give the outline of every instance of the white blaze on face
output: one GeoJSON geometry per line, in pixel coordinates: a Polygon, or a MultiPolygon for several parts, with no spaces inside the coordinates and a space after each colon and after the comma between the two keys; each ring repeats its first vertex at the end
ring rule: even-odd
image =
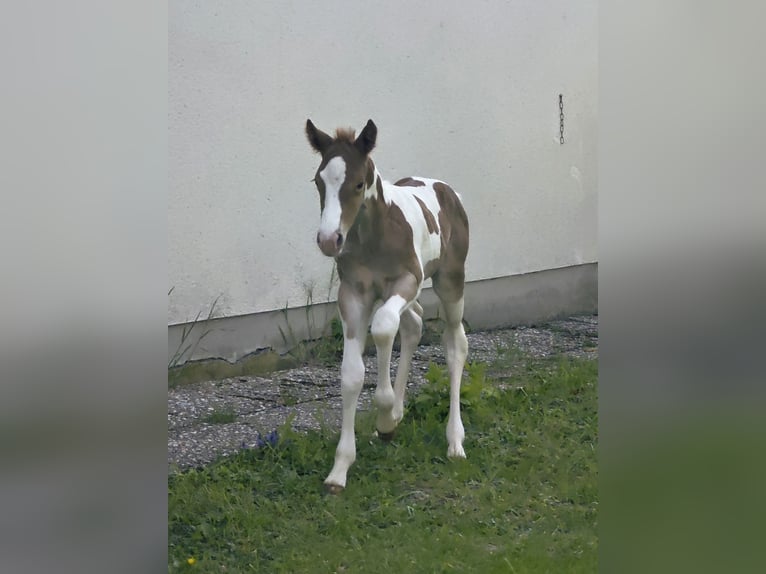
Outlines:
{"type": "Polygon", "coordinates": [[[341,206],[339,196],[340,188],[345,180],[346,170],[346,165],[342,157],[338,156],[330,160],[325,167],[319,174],[324,183],[325,189],[324,209],[321,214],[319,233],[321,237],[326,237],[339,230],[341,219],[341,206]]]}

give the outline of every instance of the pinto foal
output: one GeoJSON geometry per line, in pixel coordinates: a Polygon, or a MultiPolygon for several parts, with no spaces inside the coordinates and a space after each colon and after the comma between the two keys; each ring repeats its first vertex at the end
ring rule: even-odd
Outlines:
{"type": "Polygon", "coordinates": [[[314,179],[320,196],[321,218],[316,240],[323,254],[336,259],[339,278],[338,304],[343,326],[344,346],[341,370],[342,428],[333,468],[325,480],[326,489],[335,494],[346,486],[347,472],[356,457],[354,422],[358,398],[363,385],[365,370],[362,355],[369,326],[377,349],[378,381],[375,397],[378,436],[389,441],[403,415],[405,389],[413,353],[421,338],[423,310],[417,300],[426,279],[430,278],[444,309],[446,326],[443,338],[450,379],[450,408],[446,431],[449,457],[466,457],[463,447],[464,429],[460,415],[460,384],[468,347],[462,323],[463,312],[464,266],[469,244],[468,220],[458,195],[446,184],[438,180],[408,177],[393,184],[383,181],[369,155],[376,143],[377,128],[370,119],[358,137],[350,130],[338,130],[334,138],[318,129],[308,119],[305,130],[310,144],[322,157],[314,179]],[[393,344],[397,332],[401,333],[401,356],[393,388],[390,379],[390,362],[393,344]]]}

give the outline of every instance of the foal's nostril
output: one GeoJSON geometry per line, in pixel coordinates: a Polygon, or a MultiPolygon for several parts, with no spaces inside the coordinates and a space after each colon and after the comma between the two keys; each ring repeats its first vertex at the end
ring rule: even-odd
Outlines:
{"type": "Polygon", "coordinates": [[[321,244],[320,235],[318,231],[316,238],[316,241],[318,245],[321,244]]]}
{"type": "Polygon", "coordinates": [[[336,244],[339,249],[342,245],[343,241],[343,235],[339,233],[338,234],[336,241],[336,244]]]}

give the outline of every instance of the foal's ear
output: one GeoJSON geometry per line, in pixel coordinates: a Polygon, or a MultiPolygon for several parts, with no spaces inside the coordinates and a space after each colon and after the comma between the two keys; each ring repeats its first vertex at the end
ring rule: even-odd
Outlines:
{"type": "Polygon", "coordinates": [[[375,147],[377,134],[377,128],[373,121],[370,119],[367,123],[354,143],[357,148],[365,155],[369,154],[373,149],[375,147]]]}
{"type": "Polygon", "coordinates": [[[306,134],[309,142],[313,149],[322,154],[333,142],[333,138],[329,135],[315,127],[309,118],[306,124],[306,134]]]}

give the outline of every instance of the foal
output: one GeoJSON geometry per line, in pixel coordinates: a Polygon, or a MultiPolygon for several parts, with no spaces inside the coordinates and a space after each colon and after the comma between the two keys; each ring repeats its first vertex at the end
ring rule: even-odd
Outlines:
{"type": "Polygon", "coordinates": [[[362,388],[365,371],[362,355],[369,326],[377,349],[378,381],[375,397],[378,436],[389,441],[403,415],[405,389],[412,357],[421,336],[423,309],[417,301],[425,280],[430,278],[444,309],[446,324],[443,339],[450,379],[450,408],[446,431],[449,457],[466,457],[463,447],[464,429],[460,415],[460,383],[468,347],[462,323],[463,311],[464,267],[469,241],[467,217],[457,194],[446,184],[438,180],[408,177],[393,184],[383,181],[369,155],[376,143],[377,128],[370,119],[358,137],[350,130],[337,130],[335,138],[318,129],[308,119],[305,130],[310,144],[322,157],[314,179],[320,196],[321,218],[316,240],[323,254],[336,260],[339,278],[338,304],[343,326],[344,346],[341,370],[342,428],[333,468],[325,480],[326,489],[332,493],[339,493],[346,485],[347,473],[356,456],[354,423],[358,397],[362,388]],[[393,388],[390,379],[390,362],[393,343],[398,331],[401,335],[401,356],[393,388]]]}

